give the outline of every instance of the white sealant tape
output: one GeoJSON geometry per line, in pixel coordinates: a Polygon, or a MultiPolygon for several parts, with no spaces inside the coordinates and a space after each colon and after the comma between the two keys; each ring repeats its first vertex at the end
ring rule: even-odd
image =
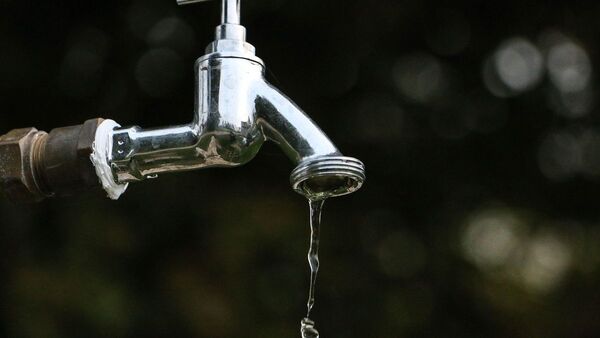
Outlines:
{"type": "Polygon", "coordinates": [[[116,128],[121,126],[112,120],[104,120],[98,127],[95,136],[95,140],[93,144],[93,151],[90,157],[103,188],[107,193],[109,198],[116,201],[126,190],[129,184],[120,184],[115,181],[108,158],[112,151],[112,131],[116,128]]]}

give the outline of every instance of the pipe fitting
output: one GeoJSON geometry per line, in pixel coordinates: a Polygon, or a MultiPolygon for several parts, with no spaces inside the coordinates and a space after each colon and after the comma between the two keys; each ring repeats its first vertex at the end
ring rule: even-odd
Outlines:
{"type": "Polygon", "coordinates": [[[92,149],[96,131],[103,119],[91,119],[81,125],[58,128],[53,130],[49,133],[32,128],[15,129],[0,137],[0,187],[11,201],[18,203],[29,203],[38,202],[46,198],[56,196],[68,196],[99,185],[98,179],[93,166],[89,159],[92,149]]]}
{"type": "Polygon", "coordinates": [[[360,189],[363,184],[366,177],[364,164],[360,161],[352,157],[336,156],[324,156],[304,161],[295,168],[290,176],[290,181],[294,190],[311,200],[320,200],[344,195],[352,193],[360,189]]]}

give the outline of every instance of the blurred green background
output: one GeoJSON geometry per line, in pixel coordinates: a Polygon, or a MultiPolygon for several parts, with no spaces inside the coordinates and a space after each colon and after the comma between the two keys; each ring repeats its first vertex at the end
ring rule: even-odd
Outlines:
{"type": "MultiPolygon", "coordinates": [[[[368,181],[359,193],[326,202],[323,219],[320,275],[314,317],[322,337],[599,337],[600,325],[600,125],[595,67],[599,64],[600,3],[596,1],[352,0],[258,0],[243,2],[243,19],[249,38],[268,65],[270,81],[295,100],[324,129],[346,155],[358,157],[367,164],[368,181]]],[[[97,193],[17,207],[0,198],[0,337],[298,337],[308,290],[308,209],[306,201],[289,188],[288,176],[293,167],[277,147],[268,144],[250,164],[235,170],[210,170],[170,175],[134,186],[116,203],[97,193]]],[[[193,63],[211,40],[220,15],[218,1],[177,8],[175,0],[37,1],[0,0],[0,132],[32,125],[44,130],[75,124],[97,116],[114,119],[124,125],[159,126],[190,122],[193,106],[193,63]]]]}

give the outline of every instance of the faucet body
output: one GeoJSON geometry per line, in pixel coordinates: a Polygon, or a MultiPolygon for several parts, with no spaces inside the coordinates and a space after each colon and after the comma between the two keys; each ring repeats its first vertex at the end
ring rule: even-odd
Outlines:
{"type": "Polygon", "coordinates": [[[195,109],[193,122],[186,125],[148,130],[132,127],[115,130],[112,136],[112,150],[110,159],[116,179],[121,183],[140,181],[162,173],[213,167],[234,167],[242,165],[252,160],[265,140],[276,142],[287,156],[296,164],[306,159],[317,156],[340,155],[339,151],[320,129],[299,107],[264,80],[264,66],[260,60],[241,57],[224,57],[217,53],[211,53],[197,61],[195,68],[196,74],[195,109]]]}
{"type": "MultiPolygon", "coordinates": [[[[103,187],[114,200],[126,190],[128,183],[140,181],[165,173],[215,167],[237,167],[253,159],[265,141],[275,142],[296,166],[291,176],[291,183],[295,190],[311,199],[320,199],[347,194],[358,190],[365,180],[364,165],[357,159],[344,157],[322,130],[292,101],[265,80],[265,64],[255,54],[255,48],[246,41],[246,30],[240,23],[240,0],[222,0],[222,22],[216,29],[216,39],[207,48],[206,54],[198,59],[195,65],[195,109],[192,122],[185,125],[151,129],[143,129],[137,126],[122,128],[113,120],[104,120],[94,125],[93,139],[72,136],[66,138],[65,144],[88,144],[93,143],[93,147],[46,147],[43,142],[45,133],[36,130],[18,133],[22,138],[11,136],[4,143],[0,136],[0,157],[9,150],[20,154],[19,166],[7,166],[0,161],[0,185],[3,181],[4,172],[13,173],[8,182],[25,181],[20,177],[32,177],[22,187],[17,183],[22,195],[33,194],[36,200],[53,195],[60,187],[49,189],[35,184],[49,177],[55,177],[60,168],[80,168],[87,171],[92,164],[103,187]],[[52,156],[56,152],[60,152],[64,149],[73,149],[72,156],[52,156]],[[39,164],[46,158],[64,159],[61,163],[39,164]],[[81,165],[81,158],[92,158],[86,165],[81,165]],[[36,146],[18,147],[20,143],[26,145],[35,141],[36,146]],[[76,158],[78,167],[73,165],[76,158]]],[[[181,4],[204,1],[200,0],[177,0],[181,4]]],[[[72,135],[90,135],[88,131],[72,135]]]]}

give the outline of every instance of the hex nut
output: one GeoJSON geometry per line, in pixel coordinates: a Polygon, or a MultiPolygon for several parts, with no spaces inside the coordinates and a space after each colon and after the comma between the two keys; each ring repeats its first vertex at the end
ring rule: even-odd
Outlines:
{"type": "Polygon", "coordinates": [[[40,181],[48,187],[42,190],[52,191],[53,196],[62,197],[71,196],[99,186],[99,180],[89,156],[93,151],[93,145],[97,128],[102,123],[103,119],[91,119],[82,124],[52,129],[48,135],[43,155],[42,167],[37,171],[36,175],[41,177],[40,181]]]}
{"type": "Polygon", "coordinates": [[[99,186],[99,181],[90,158],[97,129],[104,119],[97,118],[88,120],[84,124],[52,129],[50,133],[31,128],[16,129],[0,137],[0,188],[10,200],[16,203],[34,203],[53,196],[69,196],[99,186]]]}
{"type": "Polygon", "coordinates": [[[40,201],[46,197],[44,193],[39,187],[39,185],[34,176],[35,171],[32,167],[33,159],[40,145],[47,136],[47,132],[39,131],[35,128],[24,128],[13,130],[6,134],[0,137],[0,186],[6,196],[12,201],[16,203],[32,203],[40,201]]]}

